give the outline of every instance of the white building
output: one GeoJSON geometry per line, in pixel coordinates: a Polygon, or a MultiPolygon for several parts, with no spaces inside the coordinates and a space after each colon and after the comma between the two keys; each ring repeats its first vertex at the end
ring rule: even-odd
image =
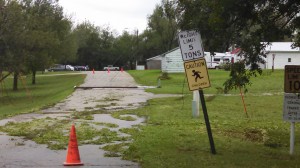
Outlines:
{"type": "Polygon", "coordinates": [[[184,72],[183,60],[182,57],[181,52],[179,48],[180,47],[177,47],[161,55],[162,57],[161,68],[162,72],[172,73],[183,72],[184,72]]]}
{"type": "MultiPolygon", "coordinates": [[[[183,72],[185,71],[184,69],[183,62],[184,64],[179,46],[161,55],[161,68],[162,72],[175,73],[179,72],[183,72]]],[[[208,69],[209,68],[214,68],[218,69],[221,63],[231,61],[232,55],[229,53],[215,53],[215,55],[211,57],[210,53],[208,52],[204,52],[205,57],[208,69]]]]}
{"type": "MultiPolygon", "coordinates": [[[[300,51],[299,47],[293,49],[291,46],[294,43],[290,42],[272,42],[271,45],[266,47],[266,51],[268,52],[266,59],[266,63],[259,66],[263,69],[272,69],[273,63],[274,65],[274,69],[284,69],[284,65],[300,65],[300,51]],[[273,55],[274,57],[274,62],[273,61],[273,55]]],[[[175,73],[180,72],[184,72],[183,59],[179,47],[178,47],[160,55],[159,58],[161,58],[161,68],[162,72],[175,73]]],[[[204,52],[205,57],[208,68],[215,68],[217,69],[220,64],[224,62],[234,62],[239,61],[240,58],[237,56],[239,49],[235,52],[229,53],[230,52],[224,53],[216,53],[212,56],[209,52],[204,52]]]]}
{"type": "Polygon", "coordinates": [[[294,43],[290,42],[273,42],[268,46],[266,47],[266,51],[270,52],[267,54],[266,61],[266,66],[265,64],[266,69],[272,69],[272,66],[274,66],[274,69],[284,69],[285,65],[300,65],[300,51],[299,47],[295,48],[293,48],[290,46],[294,43]],[[273,60],[274,57],[274,62],[273,60]]]}
{"type": "Polygon", "coordinates": [[[161,69],[162,56],[160,55],[153,57],[146,60],[147,64],[147,69],[151,70],[156,69],[161,69]]]}

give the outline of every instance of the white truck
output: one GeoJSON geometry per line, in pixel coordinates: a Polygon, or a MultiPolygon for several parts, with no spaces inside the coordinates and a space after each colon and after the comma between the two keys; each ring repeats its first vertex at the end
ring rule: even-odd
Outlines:
{"type": "Polygon", "coordinates": [[[220,62],[216,61],[210,62],[212,61],[207,61],[207,68],[210,69],[220,69],[220,62]]]}
{"type": "Polygon", "coordinates": [[[115,67],[112,65],[108,65],[108,66],[103,68],[104,71],[109,71],[107,70],[114,71],[119,71],[119,67],[115,67]]]}
{"type": "Polygon", "coordinates": [[[213,55],[212,57],[209,52],[205,52],[205,56],[207,67],[207,68],[212,69],[220,69],[223,63],[226,63],[231,62],[232,58],[235,58],[229,53],[215,53],[214,57],[213,55]]]}

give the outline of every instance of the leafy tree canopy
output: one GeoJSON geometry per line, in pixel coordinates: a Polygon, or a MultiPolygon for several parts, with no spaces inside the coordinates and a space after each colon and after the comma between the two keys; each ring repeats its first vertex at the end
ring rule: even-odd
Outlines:
{"type": "MultiPolygon", "coordinates": [[[[205,49],[211,52],[224,52],[231,48],[241,48],[240,56],[244,58],[245,68],[233,68],[234,71],[238,70],[238,74],[249,72],[245,70],[246,66],[250,67],[250,76],[256,75],[256,72],[261,73],[258,63],[264,63],[264,59],[262,58],[266,56],[265,46],[270,42],[279,41],[294,41],[294,47],[300,46],[299,30],[300,26],[300,0],[237,0],[187,0],[177,0],[178,6],[181,14],[180,23],[181,29],[196,29],[200,30],[202,36],[205,49]]],[[[226,82],[230,84],[235,82],[226,82]]],[[[228,89],[233,87],[227,86],[228,89]]]]}

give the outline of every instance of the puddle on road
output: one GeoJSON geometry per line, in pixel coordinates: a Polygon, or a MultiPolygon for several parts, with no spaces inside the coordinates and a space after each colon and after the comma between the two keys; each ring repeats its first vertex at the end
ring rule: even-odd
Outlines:
{"type": "Polygon", "coordinates": [[[0,120],[0,126],[4,126],[5,125],[9,122],[26,122],[31,121],[35,119],[41,119],[49,117],[52,118],[61,119],[65,119],[69,117],[71,115],[69,114],[63,113],[65,114],[57,113],[50,114],[34,113],[28,113],[30,114],[25,114],[19,115],[6,119],[0,120]]]}
{"type": "Polygon", "coordinates": [[[97,122],[106,123],[110,123],[115,124],[119,126],[117,129],[126,128],[130,128],[136,125],[138,125],[142,124],[145,120],[144,118],[141,118],[135,115],[129,115],[135,118],[137,119],[134,121],[127,121],[114,118],[109,114],[94,114],[94,121],[97,122]]]}

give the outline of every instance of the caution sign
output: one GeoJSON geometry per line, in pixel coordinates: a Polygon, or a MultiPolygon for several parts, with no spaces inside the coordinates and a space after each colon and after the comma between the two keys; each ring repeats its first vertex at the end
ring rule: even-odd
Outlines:
{"type": "Polygon", "coordinates": [[[285,71],[284,92],[287,93],[300,93],[300,66],[298,65],[286,65],[285,67],[285,71]]]}
{"type": "Polygon", "coordinates": [[[205,59],[203,58],[197,60],[188,62],[184,62],[184,66],[186,75],[188,80],[189,88],[190,91],[197,90],[210,87],[210,82],[208,74],[208,72],[205,59]]]}

